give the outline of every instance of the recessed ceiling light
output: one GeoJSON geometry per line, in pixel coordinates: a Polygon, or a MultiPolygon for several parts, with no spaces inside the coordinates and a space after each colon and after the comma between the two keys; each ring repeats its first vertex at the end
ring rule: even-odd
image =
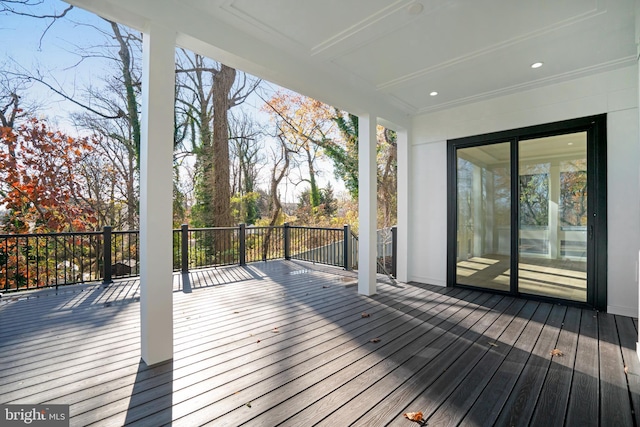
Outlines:
{"type": "Polygon", "coordinates": [[[568,145],[571,146],[573,145],[573,142],[569,142],[568,145]]]}
{"type": "Polygon", "coordinates": [[[531,68],[536,69],[536,68],[540,68],[543,64],[542,62],[536,62],[532,64],[531,63],[531,68]]]}
{"type": "Polygon", "coordinates": [[[437,96],[438,94],[438,92],[436,91],[432,91],[431,93],[430,91],[430,96],[437,96]]]}

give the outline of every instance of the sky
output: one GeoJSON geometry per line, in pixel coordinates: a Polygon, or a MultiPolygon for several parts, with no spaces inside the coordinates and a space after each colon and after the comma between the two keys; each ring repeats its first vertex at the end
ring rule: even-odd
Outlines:
{"type": "MultiPolygon", "coordinates": [[[[112,66],[110,62],[105,65],[106,60],[98,58],[82,59],[78,52],[88,47],[103,45],[106,39],[98,29],[110,31],[106,22],[96,15],[75,7],[66,17],[53,23],[51,19],[40,19],[0,13],[0,45],[3,68],[16,69],[37,70],[50,81],[58,85],[71,94],[75,88],[100,85],[105,67],[112,66]]],[[[23,99],[27,105],[30,101],[38,101],[40,114],[53,122],[62,130],[70,134],[76,132],[69,118],[72,113],[82,111],[79,107],[64,99],[39,83],[32,83],[23,99]]],[[[319,161],[318,169],[322,171],[317,180],[323,188],[330,181],[335,195],[346,193],[343,182],[335,180],[330,160],[319,161]]],[[[243,105],[234,108],[243,110],[260,122],[268,121],[266,114],[259,112],[263,102],[258,96],[252,96],[243,105]]],[[[43,14],[60,13],[69,5],[59,0],[43,0],[38,6],[28,10],[43,14]]],[[[281,188],[284,201],[295,202],[299,193],[304,190],[304,186],[288,183],[281,188]]],[[[267,92],[281,89],[277,85],[265,82],[264,87],[267,92]]],[[[264,176],[262,185],[265,189],[268,177],[264,176]]],[[[267,138],[264,142],[267,146],[272,143],[267,138]]],[[[269,174],[265,167],[264,174],[269,174]]],[[[41,0],[33,0],[34,4],[41,0]]]]}
{"type": "MultiPolygon", "coordinates": [[[[100,33],[86,26],[91,25],[105,29],[105,22],[95,15],[77,8],[69,13],[68,19],[57,21],[47,28],[52,23],[52,19],[37,19],[9,14],[0,14],[0,39],[4,41],[1,46],[4,68],[15,69],[39,70],[42,74],[51,77],[62,87],[69,90],[75,86],[80,87],[84,84],[90,84],[97,79],[100,67],[100,61],[96,60],[80,62],[77,52],[79,48],[103,44],[105,39],[100,33]]],[[[29,89],[27,99],[43,102],[42,109],[48,118],[60,123],[65,128],[68,124],[67,118],[70,111],[77,111],[78,107],[65,101],[42,85],[34,83],[29,89]]],[[[68,5],[63,2],[55,0],[46,0],[37,7],[28,9],[47,14],[63,11],[68,5]]]]}

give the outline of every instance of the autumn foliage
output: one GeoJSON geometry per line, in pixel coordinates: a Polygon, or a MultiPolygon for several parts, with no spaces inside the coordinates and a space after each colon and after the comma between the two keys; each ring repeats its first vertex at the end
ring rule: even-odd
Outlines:
{"type": "Polygon", "coordinates": [[[0,180],[3,184],[0,188],[0,202],[8,211],[8,216],[5,221],[5,230],[13,233],[39,232],[84,231],[91,228],[96,224],[95,212],[82,200],[79,178],[76,173],[76,167],[86,154],[93,149],[93,142],[87,138],[73,138],[59,131],[51,130],[46,122],[33,118],[14,129],[8,128],[0,128],[0,180]]]}

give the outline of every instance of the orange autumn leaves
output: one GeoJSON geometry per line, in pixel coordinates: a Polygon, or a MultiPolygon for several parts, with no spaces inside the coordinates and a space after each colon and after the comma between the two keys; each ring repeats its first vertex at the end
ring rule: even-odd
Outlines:
{"type": "Polygon", "coordinates": [[[0,204],[4,204],[9,213],[6,226],[7,231],[18,233],[30,232],[39,232],[82,231],[92,227],[96,222],[93,211],[82,201],[80,182],[76,170],[86,154],[93,149],[93,141],[87,138],[75,139],[59,131],[51,130],[45,122],[32,118],[15,129],[0,127],[0,179],[3,187],[0,193],[0,204]]]}
{"type": "Polygon", "coordinates": [[[421,424],[424,422],[423,413],[421,412],[409,412],[402,415],[408,420],[413,421],[421,424]]]}

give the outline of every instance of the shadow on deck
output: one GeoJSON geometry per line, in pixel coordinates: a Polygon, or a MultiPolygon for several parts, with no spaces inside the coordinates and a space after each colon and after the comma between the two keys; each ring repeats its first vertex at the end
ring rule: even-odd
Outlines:
{"type": "Polygon", "coordinates": [[[148,368],[140,359],[139,312],[139,281],[121,281],[108,286],[86,285],[11,295],[0,303],[0,403],[70,404],[71,425],[234,425],[347,426],[415,425],[403,418],[402,413],[422,411],[429,426],[452,425],[638,425],[640,364],[635,351],[637,321],[627,317],[473,291],[411,283],[395,285],[380,282],[376,297],[357,295],[355,273],[293,260],[193,271],[188,276],[174,275],[174,360],[148,368]]]}

